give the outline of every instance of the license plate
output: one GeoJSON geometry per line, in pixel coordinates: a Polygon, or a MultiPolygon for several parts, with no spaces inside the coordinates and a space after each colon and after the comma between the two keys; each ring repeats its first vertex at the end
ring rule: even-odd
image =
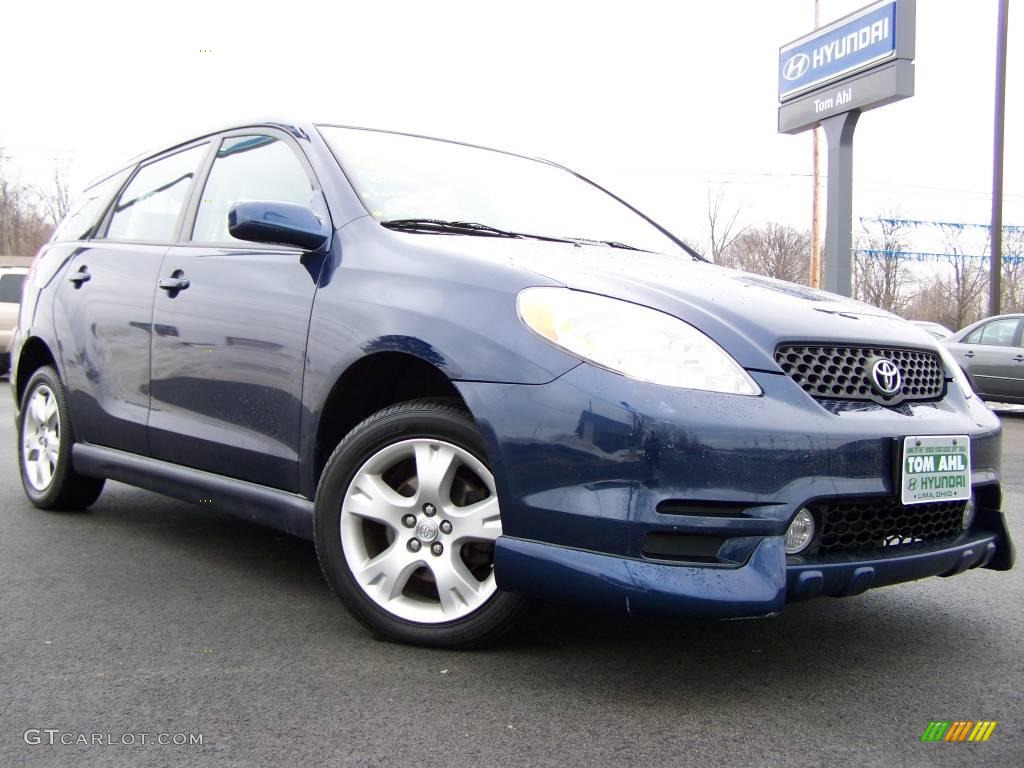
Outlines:
{"type": "Polygon", "coordinates": [[[969,437],[964,435],[947,436],[912,436],[904,438],[902,449],[901,476],[901,500],[904,505],[941,501],[964,500],[970,498],[971,488],[970,449],[969,437]]]}

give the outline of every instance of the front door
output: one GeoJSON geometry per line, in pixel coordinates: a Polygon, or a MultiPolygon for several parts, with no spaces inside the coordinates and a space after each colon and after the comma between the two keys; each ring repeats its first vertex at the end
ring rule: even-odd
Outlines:
{"type": "Polygon", "coordinates": [[[190,240],[168,250],[160,273],[166,287],[158,289],[154,304],[149,439],[153,457],[284,490],[296,490],[302,402],[302,385],[309,320],[323,255],[306,254],[293,248],[269,247],[235,240],[228,232],[228,211],[232,203],[243,200],[275,200],[307,205],[319,194],[306,160],[286,136],[264,130],[229,134],[218,147],[204,187],[194,203],[195,216],[190,240]]]}

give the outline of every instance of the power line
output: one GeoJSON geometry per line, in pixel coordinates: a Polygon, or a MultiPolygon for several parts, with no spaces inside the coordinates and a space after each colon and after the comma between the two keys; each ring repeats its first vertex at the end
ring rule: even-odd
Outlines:
{"type": "MultiPolygon", "coordinates": [[[[915,227],[932,226],[961,230],[966,228],[991,229],[991,224],[938,221],[934,221],[898,218],[874,217],[860,217],[860,222],[876,222],[888,224],[895,226],[911,226],[915,227]]],[[[1002,225],[1002,231],[1015,232],[1024,232],[1024,226],[1018,225],[1002,225]]]]}
{"type": "MultiPolygon", "coordinates": [[[[855,253],[862,254],[873,257],[892,258],[908,258],[923,262],[928,261],[951,260],[961,258],[983,260],[989,259],[989,254],[958,254],[882,249],[855,249],[855,253]]],[[[1007,255],[1002,257],[1002,263],[1007,264],[1016,264],[1024,262],[1024,255],[1007,255]]]]}

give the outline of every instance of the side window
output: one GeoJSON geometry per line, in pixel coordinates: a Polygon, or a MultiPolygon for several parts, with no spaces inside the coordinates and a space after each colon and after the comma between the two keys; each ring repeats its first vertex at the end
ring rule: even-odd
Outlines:
{"type": "Polygon", "coordinates": [[[122,185],[132,169],[127,169],[87,189],[58,227],[51,238],[51,242],[74,241],[89,237],[112,197],[122,185]]]}
{"type": "Polygon", "coordinates": [[[161,159],[142,167],[122,193],[115,206],[106,237],[112,239],[167,241],[173,239],[179,215],[187,198],[191,183],[209,146],[203,144],[161,159]]]}
{"type": "Polygon", "coordinates": [[[984,345],[1001,346],[1013,346],[1017,328],[1019,321],[1015,319],[1000,319],[989,323],[982,327],[979,340],[973,343],[979,343],[984,345]]]}
{"type": "Polygon", "coordinates": [[[25,275],[21,273],[7,273],[0,275],[0,303],[20,303],[22,295],[22,291],[25,275]]]}
{"type": "Polygon", "coordinates": [[[207,180],[198,209],[192,235],[192,241],[208,243],[242,243],[228,234],[228,213],[232,204],[241,201],[278,201],[306,206],[310,204],[314,188],[303,166],[289,145],[275,137],[264,135],[251,135],[226,138],[218,151],[207,180]]]}

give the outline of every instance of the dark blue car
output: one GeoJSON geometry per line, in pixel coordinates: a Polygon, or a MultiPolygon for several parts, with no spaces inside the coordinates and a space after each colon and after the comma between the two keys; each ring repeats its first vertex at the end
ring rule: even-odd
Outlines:
{"type": "Polygon", "coordinates": [[[426,645],[465,647],[491,642],[511,627],[533,597],[585,603],[631,614],[743,617],[776,615],[787,601],[860,593],[872,587],[977,568],[1009,569],[1015,557],[1000,508],[1000,422],[977,398],[950,355],[922,330],[880,310],[827,293],[715,266],[624,201],[560,165],[464,144],[329,125],[270,122],[215,132],[137,160],[92,186],[33,263],[11,352],[22,476],[29,499],[43,509],[82,509],[94,503],[109,478],[227,511],[314,540],[325,576],[352,614],[381,637],[426,645]]]}

